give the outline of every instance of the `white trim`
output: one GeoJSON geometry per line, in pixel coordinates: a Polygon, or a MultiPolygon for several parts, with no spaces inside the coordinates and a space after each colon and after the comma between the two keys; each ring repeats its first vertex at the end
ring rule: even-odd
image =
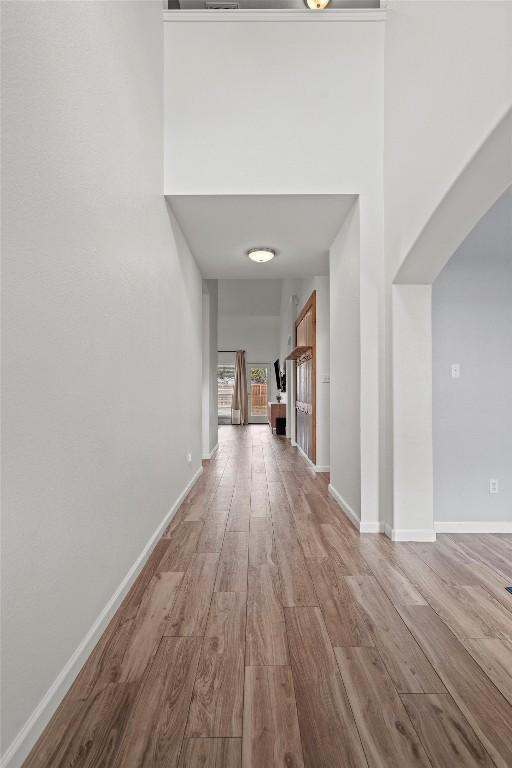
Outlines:
{"type": "Polygon", "coordinates": [[[212,450],[208,453],[203,455],[202,458],[204,460],[208,460],[212,459],[212,458],[218,449],[219,446],[218,441],[217,443],[212,450]]]}
{"type": "Polygon", "coordinates": [[[4,754],[0,759],[0,768],[19,768],[23,763],[81,669],[132,585],[168,524],[203,471],[200,466],[152,535],[120,584],[58,675],[4,754]]]}
{"type": "Polygon", "coordinates": [[[343,9],[327,9],[320,12],[303,9],[243,9],[229,10],[195,9],[175,9],[163,11],[163,22],[291,22],[323,23],[328,22],[384,22],[386,18],[386,10],[375,8],[343,9]]]}
{"type": "Polygon", "coordinates": [[[378,521],[361,521],[358,515],[344,499],[333,485],[329,483],[328,488],[329,494],[336,502],[349,520],[360,533],[382,533],[384,529],[383,524],[378,521]]]}
{"type": "Polygon", "coordinates": [[[359,532],[361,523],[359,516],[343,498],[331,483],[328,486],[328,492],[330,496],[334,499],[342,511],[348,519],[359,532]]]}
{"type": "Polygon", "coordinates": [[[307,463],[309,468],[316,473],[321,472],[326,472],[330,471],[330,465],[318,465],[314,464],[310,458],[298,444],[292,442],[292,445],[297,448],[302,457],[307,463]]]}
{"type": "Polygon", "coordinates": [[[392,539],[392,526],[387,523],[383,523],[383,531],[386,536],[390,539],[392,539]]]}
{"type": "Polygon", "coordinates": [[[359,529],[361,533],[383,533],[384,529],[383,523],[379,521],[361,521],[359,529]]]}
{"type": "Polygon", "coordinates": [[[512,521],[434,521],[434,527],[437,532],[442,533],[503,533],[512,533],[512,521]]]}
{"type": "Polygon", "coordinates": [[[391,540],[395,542],[436,542],[436,533],[434,529],[395,529],[386,524],[384,527],[384,531],[391,540]]]}

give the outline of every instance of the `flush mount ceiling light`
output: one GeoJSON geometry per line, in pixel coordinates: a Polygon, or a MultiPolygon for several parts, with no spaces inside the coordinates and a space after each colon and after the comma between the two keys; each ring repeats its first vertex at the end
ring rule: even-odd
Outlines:
{"type": "Polygon", "coordinates": [[[260,263],[267,262],[271,260],[275,257],[276,253],[273,249],[265,247],[251,248],[247,253],[248,256],[252,261],[260,263]]]}
{"type": "Polygon", "coordinates": [[[331,0],[304,0],[305,4],[309,9],[316,10],[322,10],[326,8],[329,4],[331,0]]]}

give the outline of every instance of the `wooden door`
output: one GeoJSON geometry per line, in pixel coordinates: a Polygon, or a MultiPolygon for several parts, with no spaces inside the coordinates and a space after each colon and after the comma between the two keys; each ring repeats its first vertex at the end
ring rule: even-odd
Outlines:
{"type": "Polygon", "coordinates": [[[296,428],[296,442],[313,463],[316,463],[316,291],[313,292],[299,315],[295,325],[295,347],[304,347],[305,351],[296,361],[296,401],[295,406],[296,428]]]}

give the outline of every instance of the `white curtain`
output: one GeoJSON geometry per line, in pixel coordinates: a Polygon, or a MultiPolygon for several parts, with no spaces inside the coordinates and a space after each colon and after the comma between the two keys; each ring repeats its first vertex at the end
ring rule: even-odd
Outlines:
{"type": "Polygon", "coordinates": [[[234,388],[232,398],[232,409],[240,412],[240,425],[244,425],[248,423],[248,400],[247,389],[246,366],[245,351],[237,351],[235,361],[235,375],[234,388]]]}

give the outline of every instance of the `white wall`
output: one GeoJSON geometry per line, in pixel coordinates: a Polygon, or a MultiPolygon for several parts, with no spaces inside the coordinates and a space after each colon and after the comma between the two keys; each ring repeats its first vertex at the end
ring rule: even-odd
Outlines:
{"type": "Polygon", "coordinates": [[[218,443],[218,417],[217,394],[218,383],[217,374],[218,324],[218,285],[216,280],[203,280],[203,331],[202,364],[202,451],[203,459],[210,458],[218,443]]]}
{"type": "Polygon", "coordinates": [[[281,281],[280,322],[280,359],[283,361],[292,350],[294,346],[295,321],[297,314],[298,297],[301,290],[301,280],[289,278],[281,281]]]}
{"type": "Polygon", "coordinates": [[[363,517],[375,525],[381,516],[392,526],[393,473],[392,342],[391,287],[394,276],[432,212],[510,104],[512,69],[510,39],[512,4],[500,2],[426,2],[390,0],[385,23],[341,22],[171,22],[166,23],[166,71],[187,70],[187,78],[166,78],[166,112],[172,129],[166,133],[166,189],[169,193],[326,192],[360,193],[361,460],[363,517]],[[205,80],[201,57],[206,56],[216,76],[214,83],[205,80]],[[383,261],[383,199],[385,203],[385,273],[383,261]],[[310,141],[322,125],[322,142],[310,141]],[[382,157],[385,161],[383,184],[382,157]]]}
{"type": "Polygon", "coordinates": [[[325,22],[309,15],[308,21],[220,21],[203,13],[201,21],[191,21],[177,12],[165,24],[166,194],[281,194],[326,192],[351,194],[378,185],[379,148],[382,129],[382,108],[384,23],[372,21],[325,22]],[[215,77],[205,77],[205,60],[215,77]],[[187,72],[187,77],[176,77],[176,72],[187,72]]]}
{"type": "Polygon", "coordinates": [[[508,191],[488,212],[460,247],[433,285],[433,423],[434,445],[434,515],[437,522],[512,522],[512,191],[508,191]],[[489,494],[489,478],[498,478],[500,487],[499,494],[489,494]],[[462,371],[459,379],[451,378],[450,365],[458,362],[462,371]]]}
{"type": "Polygon", "coordinates": [[[201,462],[201,280],[196,265],[162,196],[162,13],[160,0],[153,2],[4,3],[2,10],[3,226],[3,368],[2,691],[2,749],[7,748],[93,624],[201,462]]]}
{"type": "Polygon", "coordinates": [[[380,513],[381,436],[383,432],[383,316],[384,266],[383,201],[384,52],[385,12],[372,12],[372,21],[330,21],[318,15],[305,14],[306,21],[221,21],[205,14],[200,21],[190,21],[176,13],[165,24],[165,103],[166,123],[165,188],[167,194],[244,194],[343,193],[360,195],[361,335],[361,469],[364,479],[364,517],[375,523],[380,513]],[[205,77],[204,61],[215,78],[205,77]],[[175,77],[177,71],[188,73],[186,77],[175,77]]]}
{"type": "Polygon", "coordinates": [[[360,403],[361,350],[360,339],[360,239],[359,202],[356,201],[330,250],[330,413],[331,423],[336,426],[330,432],[330,482],[332,487],[360,520],[361,514],[361,470],[360,437],[361,420],[360,403]]]}
{"type": "MultiPolygon", "coordinates": [[[[393,467],[393,457],[404,467],[411,461],[407,441],[393,440],[393,420],[400,403],[393,404],[392,360],[407,359],[408,349],[430,349],[431,326],[427,321],[415,323],[417,338],[413,341],[407,331],[403,336],[392,327],[391,284],[413,247],[432,262],[461,225],[464,212],[475,210],[475,201],[462,194],[458,198],[454,184],[510,106],[512,90],[512,49],[510,45],[512,26],[512,4],[497,1],[457,2],[418,2],[414,0],[389,0],[386,30],[385,67],[384,178],[386,257],[385,328],[385,357],[381,378],[384,383],[383,426],[381,433],[381,512],[387,525],[393,528],[393,498],[424,499],[424,488],[432,485],[432,464],[423,463],[423,474],[398,472],[393,467]],[[451,196],[450,203],[454,216],[453,227],[445,216],[437,227],[432,225],[432,218],[448,192],[451,196]],[[400,477],[409,488],[393,489],[393,479],[400,477]]],[[[410,436],[415,431],[419,439],[425,424],[426,389],[431,388],[431,379],[421,383],[422,400],[407,413],[412,420],[406,428],[410,436]]],[[[404,283],[429,283],[432,279],[423,279],[429,268],[424,267],[416,280],[410,271],[404,283]]],[[[488,167],[478,168],[483,183],[491,190],[488,167]]],[[[510,150],[500,162],[510,168],[510,150]]],[[[426,360],[421,369],[429,378],[430,364],[426,360]]],[[[419,509],[410,508],[411,522],[418,517],[419,509]]],[[[420,517],[433,519],[424,507],[420,517]]],[[[399,527],[409,526],[402,518],[399,527]]]]}
{"type": "MultiPolygon", "coordinates": [[[[219,280],[218,350],[245,350],[247,363],[269,363],[270,387],[271,398],[275,399],[277,388],[273,366],[280,353],[279,337],[280,333],[280,319],[279,314],[281,287],[280,280],[219,280]],[[259,314],[259,308],[266,314],[259,314]]],[[[230,361],[234,359],[234,355],[222,356],[222,360],[230,361]]]]}
{"type": "Polygon", "coordinates": [[[512,103],[512,4],[493,0],[425,2],[414,0],[389,0],[386,30],[385,66],[385,177],[387,246],[390,272],[394,275],[416,238],[444,195],[512,103]]]}
{"type": "Polygon", "coordinates": [[[279,356],[279,345],[278,341],[279,325],[279,316],[260,316],[232,315],[224,316],[219,314],[219,349],[238,350],[245,350],[247,362],[272,364],[279,356]]]}
{"type": "Polygon", "coordinates": [[[432,468],[432,360],[431,285],[394,285],[392,299],[393,329],[393,430],[396,452],[393,468],[393,521],[389,532],[393,540],[409,540],[430,541],[435,539],[433,513],[433,484],[431,471],[425,472],[425,467],[432,468]]]}
{"type": "MultiPolygon", "coordinates": [[[[219,311],[223,316],[243,314],[247,316],[277,316],[280,312],[281,290],[281,279],[252,279],[231,279],[219,280],[219,311]]],[[[262,271],[266,271],[265,266],[258,265],[262,271]]]]}

